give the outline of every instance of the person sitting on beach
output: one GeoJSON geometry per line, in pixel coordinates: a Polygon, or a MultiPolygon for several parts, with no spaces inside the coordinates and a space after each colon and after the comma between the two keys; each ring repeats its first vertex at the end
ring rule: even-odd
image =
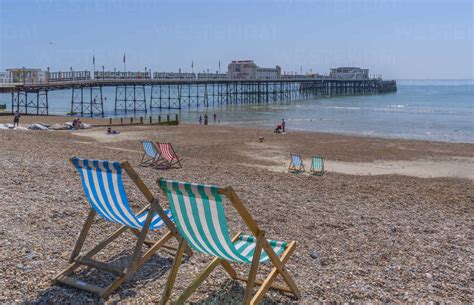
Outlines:
{"type": "Polygon", "coordinates": [[[115,130],[112,130],[111,127],[108,127],[107,130],[107,134],[118,134],[120,133],[115,130]]]}

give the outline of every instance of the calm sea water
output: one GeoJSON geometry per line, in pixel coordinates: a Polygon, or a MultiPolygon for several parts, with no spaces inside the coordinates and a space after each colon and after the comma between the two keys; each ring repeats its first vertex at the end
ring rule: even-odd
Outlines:
{"type": "MultiPolygon", "coordinates": [[[[391,138],[421,139],[425,140],[474,143],[474,80],[412,80],[398,80],[398,92],[384,95],[373,95],[334,97],[265,105],[234,105],[204,108],[185,108],[181,111],[171,110],[171,114],[178,113],[184,122],[197,123],[200,115],[208,114],[212,125],[214,112],[222,124],[245,126],[257,126],[272,129],[285,117],[287,130],[299,130],[386,137],[391,138]]],[[[70,111],[71,91],[54,91],[49,94],[50,113],[64,114],[70,111]]],[[[106,87],[104,94],[107,98],[105,109],[108,115],[112,115],[115,89],[106,87]]],[[[9,106],[11,102],[11,95],[0,95],[0,104],[5,103],[9,106]]],[[[168,114],[168,111],[155,111],[146,115],[168,114]]]]}

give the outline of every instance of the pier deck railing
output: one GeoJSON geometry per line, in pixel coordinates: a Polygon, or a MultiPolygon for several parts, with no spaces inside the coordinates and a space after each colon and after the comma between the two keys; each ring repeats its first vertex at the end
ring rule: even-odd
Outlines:
{"type": "Polygon", "coordinates": [[[217,105],[240,104],[257,104],[283,102],[305,99],[322,96],[368,94],[375,94],[396,91],[396,82],[377,79],[338,79],[326,77],[322,78],[294,77],[285,76],[277,79],[208,79],[204,78],[174,79],[147,78],[111,79],[80,79],[31,82],[23,82],[11,84],[0,84],[0,93],[11,93],[11,110],[27,114],[49,114],[48,92],[56,90],[71,90],[71,108],[70,113],[85,116],[104,116],[104,101],[107,100],[102,91],[104,87],[115,87],[114,109],[116,114],[144,112],[155,109],[175,109],[207,107],[217,105]]]}

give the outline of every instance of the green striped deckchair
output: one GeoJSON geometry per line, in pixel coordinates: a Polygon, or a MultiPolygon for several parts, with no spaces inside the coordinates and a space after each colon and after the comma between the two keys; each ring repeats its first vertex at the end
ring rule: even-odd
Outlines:
{"type": "Polygon", "coordinates": [[[162,303],[168,303],[184,250],[188,245],[196,251],[215,257],[210,263],[181,295],[176,303],[181,304],[196,290],[199,285],[218,265],[222,265],[224,269],[232,279],[246,281],[247,285],[244,297],[244,304],[258,304],[270,287],[282,291],[294,294],[296,297],[300,297],[300,293],[294,281],[284,267],[295,247],[295,241],[285,242],[265,239],[265,231],[261,230],[232,188],[221,188],[214,186],[189,183],[160,179],[157,182],[168,198],[172,215],[180,235],[179,247],[162,298],[162,303]],[[234,238],[230,238],[222,198],[222,194],[228,198],[248,227],[252,235],[237,234],[234,238]],[[266,262],[272,263],[274,267],[265,281],[257,281],[256,276],[259,265],[266,262]],[[243,263],[251,265],[250,272],[248,278],[237,273],[231,265],[230,263],[243,263]],[[278,275],[282,276],[288,286],[277,285],[273,283],[278,275]],[[254,296],[253,289],[255,284],[261,286],[254,296]]]}
{"type": "Polygon", "coordinates": [[[310,172],[311,173],[314,175],[323,175],[324,173],[324,160],[323,156],[319,155],[320,156],[312,156],[310,172]]]}

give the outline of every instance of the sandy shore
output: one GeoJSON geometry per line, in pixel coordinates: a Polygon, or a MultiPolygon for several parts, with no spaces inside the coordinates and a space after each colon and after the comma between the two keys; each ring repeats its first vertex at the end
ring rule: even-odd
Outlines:
{"type": "MultiPolygon", "coordinates": [[[[80,179],[67,160],[72,156],[106,159],[129,160],[155,194],[159,194],[162,204],[166,206],[166,201],[159,192],[154,180],[161,177],[234,187],[269,238],[297,241],[297,249],[287,265],[301,291],[303,304],[318,301],[377,301],[386,302],[409,301],[472,301],[472,219],[474,203],[474,145],[355,137],[327,134],[292,132],[279,136],[267,130],[209,126],[182,125],[168,126],[119,127],[120,135],[105,136],[105,128],[77,131],[0,131],[0,211],[3,218],[0,226],[0,302],[97,302],[96,296],[75,289],[52,285],[50,279],[67,265],[67,260],[89,209],[80,184],[80,179]],[[139,139],[171,142],[183,161],[183,169],[162,171],[137,166],[142,154],[139,139]],[[327,173],[322,177],[286,173],[290,152],[301,153],[306,163],[313,154],[325,155],[327,173]],[[265,143],[257,143],[258,136],[265,136],[265,143]]],[[[159,302],[173,257],[169,252],[159,252],[148,264],[110,297],[108,301],[145,302],[159,302]]],[[[231,280],[219,269],[191,296],[190,301],[219,303],[242,300],[244,286],[231,280]]],[[[209,260],[205,255],[195,255],[181,266],[172,298],[177,297],[209,260]]],[[[128,235],[99,254],[96,258],[124,261],[129,257],[134,239],[128,235]]],[[[88,241],[90,246],[117,227],[98,220],[88,241]]],[[[137,189],[127,182],[127,191],[134,206],[144,205],[144,201],[137,189]]],[[[264,300],[268,302],[293,302],[291,297],[271,290],[264,300]]],[[[81,271],[88,281],[106,284],[110,277],[92,272],[81,271]]],[[[243,228],[243,222],[236,222],[235,213],[228,209],[232,233],[243,228]]],[[[237,266],[241,271],[249,272],[247,266],[237,266]]],[[[260,274],[265,275],[269,268],[263,267],[260,274]]]]}

